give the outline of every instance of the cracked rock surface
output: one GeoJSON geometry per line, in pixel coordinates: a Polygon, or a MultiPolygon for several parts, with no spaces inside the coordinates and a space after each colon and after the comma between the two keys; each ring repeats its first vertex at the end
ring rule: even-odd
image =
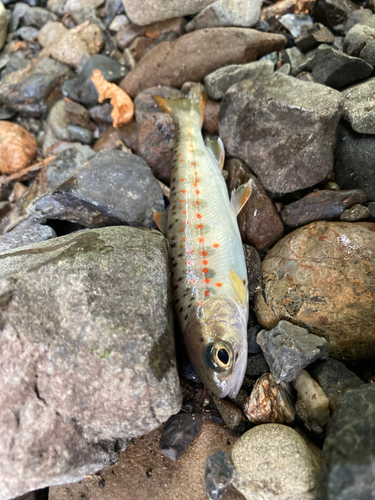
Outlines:
{"type": "Polygon", "coordinates": [[[167,248],[164,238],[156,232],[125,227],[109,227],[76,233],[0,254],[1,352],[0,375],[2,382],[0,401],[0,422],[1,500],[15,497],[33,489],[75,481],[114,462],[130,438],[150,432],[180,409],[180,388],[175,362],[172,319],[167,271],[167,248]]]}

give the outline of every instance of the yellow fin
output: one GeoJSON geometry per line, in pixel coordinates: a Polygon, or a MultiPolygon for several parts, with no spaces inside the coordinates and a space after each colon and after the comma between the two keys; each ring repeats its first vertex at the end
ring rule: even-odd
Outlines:
{"type": "Polygon", "coordinates": [[[171,114],[175,121],[178,122],[182,115],[193,111],[197,112],[198,117],[203,123],[203,118],[206,101],[206,96],[204,88],[202,84],[196,84],[191,89],[188,96],[186,98],[168,99],[155,95],[153,97],[158,106],[159,106],[171,114]]]}
{"type": "Polygon", "coordinates": [[[231,203],[233,207],[235,213],[237,216],[248,200],[255,186],[253,179],[250,179],[248,182],[242,185],[237,189],[232,191],[231,198],[231,203]]]}
{"type": "Polygon", "coordinates": [[[168,219],[169,207],[163,211],[157,211],[153,209],[152,210],[153,214],[153,218],[155,223],[164,236],[167,236],[168,228],[168,219]]]}
{"type": "Polygon", "coordinates": [[[242,305],[245,306],[247,305],[247,292],[245,284],[243,282],[236,274],[232,269],[230,273],[229,277],[235,289],[237,297],[242,305]]]}

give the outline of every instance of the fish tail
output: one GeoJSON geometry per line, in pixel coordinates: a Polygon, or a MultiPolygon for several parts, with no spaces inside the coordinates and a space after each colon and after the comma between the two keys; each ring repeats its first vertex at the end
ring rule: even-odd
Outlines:
{"type": "Polygon", "coordinates": [[[204,88],[202,84],[196,84],[191,88],[187,98],[169,99],[154,95],[153,98],[157,104],[171,114],[175,121],[178,123],[184,116],[197,114],[202,124],[204,113],[207,97],[204,88]]]}

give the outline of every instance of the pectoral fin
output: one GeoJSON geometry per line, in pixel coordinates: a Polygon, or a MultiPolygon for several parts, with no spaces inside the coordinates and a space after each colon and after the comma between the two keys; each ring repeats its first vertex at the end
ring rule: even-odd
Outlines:
{"type": "Polygon", "coordinates": [[[231,198],[231,203],[233,208],[236,215],[238,215],[241,210],[248,200],[251,194],[251,193],[255,186],[253,179],[250,179],[248,182],[242,185],[237,189],[232,191],[231,198]]]}
{"type": "Polygon", "coordinates": [[[221,172],[223,168],[225,156],[225,151],[223,143],[220,137],[216,136],[210,136],[208,135],[205,140],[206,147],[212,156],[220,171],[221,172]]]}
{"type": "Polygon", "coordinates": [[[168,207],[163,211],[157,211],[153,209],[152,208],[153,214],[153,219],[157,226],[164,236],[167,236],[168,228],[168,219],[169,207],[168,207]]]}
{"type": "Polygon", "coordinates": [[[247,292],[246,287],[244,283],[236,274],[232,269],[230,273],[229,277],[233,285],[236,292],[237,297],[240,303],[245,307],[247,304],[247,292]]]}

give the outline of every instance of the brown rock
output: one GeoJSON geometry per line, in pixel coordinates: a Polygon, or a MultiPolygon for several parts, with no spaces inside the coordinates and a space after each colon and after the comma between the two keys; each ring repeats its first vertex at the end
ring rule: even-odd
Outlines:
{"type": "Polygon", "coordinates": [[[54,42],[58,39],[67,34],[68,32],[67,28],[60,22],[48,21],[40,30],[38,36],[38,41],[43,48],[54,42]]]}
{"type": "Polygon", "coordinates": [[[175,31],[179,36],[183,33],[187,20],[183,17],[176,17],[178,18],[173,18],[162,21],[156,22],[149,25],[146,29],[146,35],[151,38],[154,39],[158,38],[161,35],[170,31],[175,31]]]}
{"type": "Polygon", "coordinates": [[[259,32],[253,29],[239,28],[214,28],[201,30],[184,35],[172,42],[162,42],[148,52],[141,61],[123,80],[120,85],[132,97],[136,96],[141,90],[158,85],[170,86],[180,88],[185,81],[202,81],[206,75],[222,66],[229,64],[236,64],[252,61],[267,53],[284,48],[286,43],[285,36],[259,32]]]}
{"type": "Polygon", "coordinates": [[[132,151],[136,151],[138,147],[138,125],[133,121],[119,128],[109,127],[104,133],[96,143],[93,149],[97,152],[104,149],[119,149],[120,146],[118,142],[120,141],[124,143],[126,147],[130,148],[132,151]]]}
{"type": "Polygon", "coordinates": [[[170,141],[177,137],[177,130],[172,118],[166,111],[157,106],[152,96],[156,95],[168,98],[174,98],[183,97],[183,94],[177,90],[167,87],[154,87],[140,92],[134,102],[135,108],[135,117],[138,127],[138,139],[136,151],[149,165],[158,179],[165,183],[169,184],[173,162],[173,153],[170,145],[170,141]]]}
{"type": "Polygon", "coordinates": [[[218,134],[219,122],[220,102],[211,100],[212,99],[207,99],[207,101],[204,113],[204,117],[203,128],[208,132],[218,134]]]}
{"type": "Polygon", "coordinates": [[[225,169],[228,173],[227,183],[229,194],[234,189],[245,183],[251,178],[254,182],[256,187],[250,196],[248,201],[238,216],[238,222],[243,242],[254,246],[259,250],[268,248],[281,238],[283,234],[284,228],[279,216],[270,199],[258,179],[251,173],[249,169],[241,160],[235,158],[227,161],[225,165],[225,169]]]}
{"type": "Polygon", "coordinates": [[[321,22],[330,27],[342,26],[347,20],[350,14],[360,7],[357,5],[350,0],[317,0],[313,9],[312,10],[312,14],[315,21],[321,22]]]}
{"type": "Polygon", "coordinates": [[[246,402],[244,410],[245,414],[250,421],[257,424],[266,423],[293,423],[295,416],[295,411],[289,393],[289,384],[285,382],[276,383],[272,374],[268,372],[262,375],[256,382],[250,396],[246,402]]]}
{"type": "Polygon", "coordinates": [[[301,51],[305,53],[317,47],[321,44],[330,44],[334,42],[335,38],[331,31],[326,27],[320,23],[316,23],[303,29],[301,35],[295,39],[295,44],[301,51]]]}
{"type": "MultiPolygon", "coordinates": [[[[162,500],[178,499],[183,500],[207,500],[204,483],[206,459],[222,449],[228,453],[237,438],[228,431],[217,425],[204,421],[199,435],[178,461],[174,462],[163,456],[159,450],[159,443],[163,427],[142,437],[134,439],[120,456],[118,464],[103,469],[99,475],[91,476],[78,483],[59,486],[51,486],[49,490],[49,500],[69,500],[81,498],[107,500],[149,500],[153,499],[162,500]],[[103,478],[106,485],[103,489],[103,478]]],[[[244,500],[243,496],[231,486],[223,495],[222,500],[244,500]]]]}
{"type": "Polygon", "coordinates": [[[375,278],[375,224],[371,223],[316,222],[293,231],[274,246],[263,261],[261,287],[256,296],[255,308],[258,320],[267,330],[275,327],[280,320],[284,319],[305,328],[311,333],[325,337],[328,343],[327,350],[334,357],[341,359],[357,359],[375,357],[375,278]]]}
{"type": "Polygon", "coordinates": [[[132,42],[129,47],[129,49],[136,62],[138,62],[142,57],[145,51],[153,42],[153,40],[147,37],[144,36],[140,36],[135,38],[132,42]]]}
{"type": "Polygon", "coordinates": [[[323,190],[311,193],[305,196],[299,200],[288,205],[284,208],[281,214],[284,223],[291,227],[298,227],[305,224],[319,220],[338,218],[343,213],[346,208],[349,208],[358,203],[364,203],[367,199],[366,193],[362,190],[357,190],[337,191],[327,190],[323,190]]]}
{"type": "Polygon", "coordinates": [[[37,144],[34,136],[21,126],[7,121],[0,121],[0,172],[4,174],[9,174],[17,171],[29,165],[36,155],[37,148],[37,144]]]}
{"type": "Polygon", "coordinates": [[[261,274],[261,261],[258,252],[255,247],[245,244],[243,246],[246,264],[247,269],[249,298],[251,299],[254,297],[256,290],[259,285],[260,278],[261,274]]]}
{"type": "Polygon", "coordinates": [[[50,55],[59,62],[66,64],[77,69],[83,58],[91,56],[100,52],[103,44],[103,33],[100,27],[95,24],[89,24],[88,21],[68,31],[66,35],[46,47],[40,54],[43,57],[47,57],[50,55]]]}
{"type": "Polygon", "coordinates": [[[213,396],[214,401],[215,405],[221,416],[226,426],[233,432],[237,432],[242,433],[245,429],[246,425],[246,421],[242,412],[240,408],[234,404],[230,402],[220,398],[213,396]]]}

